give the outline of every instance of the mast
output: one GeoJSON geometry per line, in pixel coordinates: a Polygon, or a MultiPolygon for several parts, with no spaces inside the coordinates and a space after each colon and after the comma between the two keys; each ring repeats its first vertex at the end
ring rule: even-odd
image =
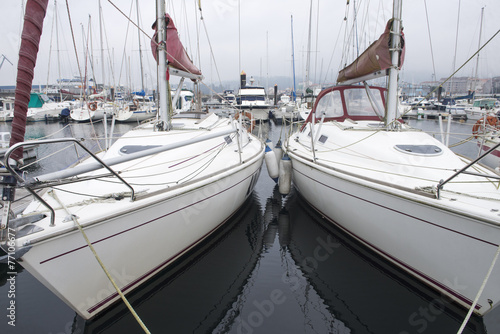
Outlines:
{"type": "Polygon", "coordinates": [[[59,88],[60,102],[64,101],[63,100],[61,89],[61,74],[60,55],[59,37],[58,28],[58,17],[57,0],[54,0],[55,15],[56,35],[57,58],[58,66],[59,88]]]}
{"type": "Polygon", "coordinates": [[[241,71],[242,70],[241,65],[241,21],[241,15],[240,0],[238,0],[238,47],[239,65],[238,63],[239,69],[237,70],[241,71]]]}
{"type": "Polygon", "coordinates": [[[306,67],[306,78],[305,87],[303,88],[307,88],[309,85],[309,80],[310,60],[311,44],[311,40],[312,12],[312,0],[311,0],[310,5],[309,22],[308,41],[307,48],[306,67]]]}
{"type": "Polygon", "coordinates": [[[269,88],[269,60],[268,43],[268,31],[266,31],[266,95],[269,88]]]}
{"type": "Polygon", "coordinates": [[[103,93],[105,89],[105,67],[104,62],[105,64],[104,56],[103,37],[103,32],[102,13],[101,0],[99,0],[99,17],[100,33],[101,53],[101,59],[102,75],[103,93]]]}
{"type": "Polygon", "coordinates": [[[137,20],[138,32],[139,52],[140,63],[141,77],[141,87],[143,92],[144,90],[144,83],[143,64],[142,54],[141,39],[141,32],[139,26],[140,26],[139,9],[139,5],[138,0],[136,0],[137,20]]]}
{"type": "Polygon", "coordinates": [[[396,129],[396,122],[398,102],[398,90],[399,68],[398,70],[401,47],[400,43],[401,31],[401,0],[395,0],[393,7],[393,20],[391,32],[391,61],[392,65],[389,70],[389,75],[388,92],[386,104],[386,114],[385,125],[390,129],[396,129]]]}
{"type": "Polygon", "coordinates": [[[291,15],[291,30],[292,48],[292,60],[293,78],[293,90],[292,95],[293,101],[296,101],[296,89],[295,76],[295,72],[294,53],[294,49],[293,30],[293,15],[291,15]]]}
{"type": "MultiPolygon", "coordinates": [[[[455,48],[453,62],[452,67],[452,73],[456,72],[455,71],[456,65],[456,57],[458,41],[459,28],[460,24],[460,13],[461,1],[459,0],[458,5],[457,25],[456,29],[455,48]]],[[[453,93],[453,84],[454,76],[452,76],[450,82],[450,95],[454,94],[453,93]]]]}
{"type": "Polygon", "coordinates": [[[160,116],[164,123],[166,122],[163,127],[164,130],[170,130],[171,121],[169,117],[168,108],[167,80],[166,51],[166,39],[165,4],[164,0],[159,0],[157,3],[157,8],[158,44],[158,72],[159,98],[160,116]]]}
{"type": "MultiPolygon", "coordinates": [[[[474,87],[472,87],[472,90],[475,91],[477,87],[478,75],[479,56],[479,52],[477,53],[476,64],[474,82],[474,87]]],[[[481,43],[482,29],[483,21],[484,7],[481,8],[481,13],[480,28],[478,46],[478,51],[481,47],[481,43]]]]}

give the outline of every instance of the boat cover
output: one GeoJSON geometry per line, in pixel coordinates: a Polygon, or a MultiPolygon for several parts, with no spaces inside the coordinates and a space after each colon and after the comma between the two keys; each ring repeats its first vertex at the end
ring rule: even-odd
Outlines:
{"type": "MultiPolygon", "coordinates": [[[[391,40],[390,39],[391,35],[390,30],[392,26],[393,19],[390,19],[387,23],[384,33],[380,36],[378,40],[373,43],[351,64],[340,71],[337,80],[338,84],[339,83],[358,78],[374,73],[381,70],[386,70],[392,66],[390,51],[391,40]]],[[[399,61],[399,69],[403,65],[405,49],[404,35],[402,32],[401,40],[402,48],[399,61]]]]}
{"type": "MultiPolygon", "coordinates": [[[[179,38],[177,30],[171,18],[168,14],[165,14],[165,18],[167,29],[166,35],[167,53],[167,57],[168,65],[182,71],[184,71],[201,76],[201,72],[192,62],[184,48],[179,38]]],[[[155,20],[151,28],[156,31],[151,40],[151,47],[154,58],[158,63],[157,54],[158,45],[157,42],[157,25],[155,20]]]]}
{"type": "MultiPolygon", "coordinates": [[[[24,141],[28,106],[30,99],[30,95],[36,62],[40,39],[42,33],[43,23],[48,4],[48,0],[28,0],[26,4],[23,29],[21,37],[21,44],[19,52],[18,69],[16,83],[15,97],[14,116],[12,123],[12,136],[10,142],[10,147],[18,143],[24,141]]],[[[23,156],[23,149],[20,147],[12,153],[11,157],[15,160],[22,160],[23,156]]]]}

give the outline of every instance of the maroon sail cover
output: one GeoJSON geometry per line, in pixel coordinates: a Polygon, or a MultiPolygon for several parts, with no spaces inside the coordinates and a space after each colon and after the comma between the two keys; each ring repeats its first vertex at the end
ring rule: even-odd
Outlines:
{"type": "MultiPolygon", "coordinates": [[[[48,0],[27,0],[23,28],[21,39],[21,44],[19,53],[18,68],[16,83],[15,96],[14,117],[12,123],[10,146],[20,142],[24,141],[27,113],[30,96],[40,39],[42,33],[43,23],[47,8],[48,0]]],[[[11,157],[17,161],[22,160],[23,156],[23,149],[19,148],[12,153],[11,157]]]]}
{"type": "MultiPolygon", "coordinates": [[[[348,80],[355,79],[382,70],[386,70],[392,66],[390,51],[389,51],[391,43],[390,36],[391,38],[390,30],[392,26],[393,19],[390,19],[387,23],[384,33],[380,36],[378,40],[371,44],[369,48],[364,51],[354,62],[339,72],[337,80],[339,84],[348,80]]],[[[402,34],[401,39],[402,50],[400,54],[399,65],[399,69],[403,65],[405,50],[404,34],[402,34]]]]}
{"type": "MultiPolygon", "coordinates": [[[[165,19],[167,28],[166,31],[166,42],[167,58],[169,66],[171,66],[177,69],[194,74],[201,75],[201,72],[192,62],[179,39],[178,32],[171,18],[168,14],[165,14],[165,19]]],[[[152,29],[156,30],[151,40],[151,47],[154,58],[158,63],[157,52],[158,47],[157,42],[157,36],[158,34],[156,20],[152,26],[152,29]]]]}

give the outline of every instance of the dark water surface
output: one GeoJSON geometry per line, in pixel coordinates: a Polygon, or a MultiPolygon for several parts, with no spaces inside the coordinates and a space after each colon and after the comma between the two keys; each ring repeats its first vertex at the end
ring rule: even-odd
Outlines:
{"type": "MultiPolygon", "coordinates": [[[[193,252],[149,281],[142,287],[127,297],[151,333],[434,333],[456,333],[467,312],[390,265],[336,229],[319,215],[294,191],[285,198],[280,196],[264,165],[254,192],[232,219],[193,252]]],[[[5,265],[0,265],[0,333],[142,333],[141,328],[121,301],[96,319],[86,322],[22,268],[22,263],[16,267],[15,286],[11,286],[5,265]],[[15,291],[16,312],[15,327],[8,325],[8,294],[12,287],[15,291]]],[[[74,124],[65,128],[59,124],[40,124],[29,125],[27,137],[39,138],[60,130],[58,136],[92,137],[90,125],[74,124]]],[[[484,321],[473,316],[464,333],[500,333],[499,317],[493,316],[484,321]]],[[[65,159],[52,159],[42,167],[32,166],[38,173],[56,170],[77,160],[73,147],[65,149],[65,159]]],[[[455,143],[470,135],[471,123],[453,123],[450,143],[455,143]]],[[[280,136],[284,139],[285,127],[265,124],[261,130],[275,142],[280,136]]],[[[411,121],[413,125],[429,131],[439,131],[436,120],[423,121],[411,121]]],[[[470,142],[456,149],[469,156],[476,154],[475,144],[470,142]]],[[[54,149],[39,149],[39,156],[49,155],[54,149]]],[[[102,125],[97,125],[95,136],[102,136],[102,125]]],[[[95,142],[86,140],[88,147],[99,149],[95,142]]],[[[118,132],[125,132],[130,125],[119,125],[118,132]]],[[[59,145],[56,149],[63,149],[68,145],[59,145]]]]}

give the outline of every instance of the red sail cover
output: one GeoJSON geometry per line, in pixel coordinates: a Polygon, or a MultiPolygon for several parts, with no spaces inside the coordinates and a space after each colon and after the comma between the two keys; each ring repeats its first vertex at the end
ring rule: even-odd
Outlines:
{"type": "MultiPolygon", "coordinates": [[[[40,39],[42,33],[43,23],[47,8],[48,0],[27,0],[23,28],[21,39],[21,44],[19,52],[18,69],[16,84],[15,96],[14,117],[12,123],[10,146],[20,142],[24,141],[25,130],[28,106],[30,100],[30,96],[40,39]]],[[[11,156],[14,160],[18,161],[23,158],[23,149],[20,148],[13,152],[11,156]]]]}
{"type": "MultiPolygon", "coordinates": [[[[384,33],[380,36],[378,40],[371,44],[369,48],[364,51],[354,62],[339,72],[337,80],[338,83],[368,75],[381,70],[385,70],[391,67],[392,63],[389,49],[391,44],[390,37],[391,36],[390,31],[392,25],[393,19],[390,19],[387,24],[384,33]]],[[[400,54],[399,65],[399,69],[403,65],[405,50],[404,34],[402,34],[401,39],[402,50],[400,54]]]]}
{"type": "MultiPolygon", "coordinates": [[[[194,74],[201,75],[201,72],[192,62],[184,48],[179,38],[177,30],[171,18],[168,14],[165,14],[165,19],[167,28],[166,35],[166,45],[168,65],[180,70],[194,74]]],[[[157,52],[158,47],[157,42],[157,34],[158,34],[156,21],[152,26],[155,31],[151,41],[151,47],[154,58],[158,63],[157,52]]]]}

